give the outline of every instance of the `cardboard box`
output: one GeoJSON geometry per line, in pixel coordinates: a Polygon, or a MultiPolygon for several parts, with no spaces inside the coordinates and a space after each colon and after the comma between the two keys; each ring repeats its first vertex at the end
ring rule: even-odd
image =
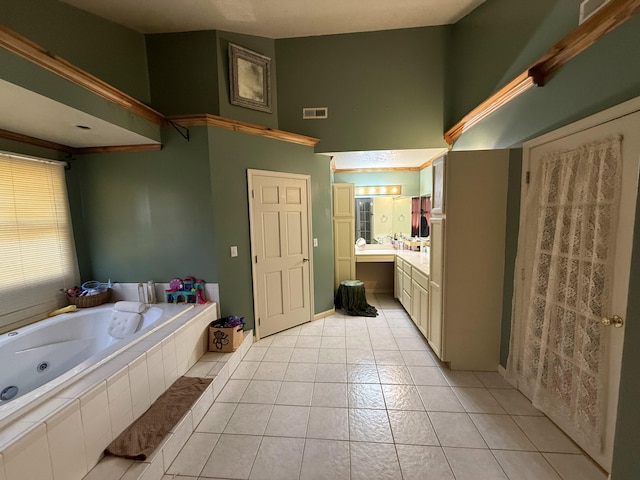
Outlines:
{"type": "Polygon", "coordinates": [[[227,328],[219,327],[209,327],[209,346],[208,350],[214,352],[234,352],[239,348],[243,341],[243,333],[242,326],[227,328]]]}

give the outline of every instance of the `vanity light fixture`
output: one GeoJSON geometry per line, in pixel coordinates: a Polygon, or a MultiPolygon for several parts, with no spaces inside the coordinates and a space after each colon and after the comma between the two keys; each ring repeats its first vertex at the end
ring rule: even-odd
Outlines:
{"type": "Polygon", "coordinates": [[[355,194],[363,196],[366,195],[401,195],[401,185],[386,185],[384,186],[363,186],[355,188],[355,194]]]}

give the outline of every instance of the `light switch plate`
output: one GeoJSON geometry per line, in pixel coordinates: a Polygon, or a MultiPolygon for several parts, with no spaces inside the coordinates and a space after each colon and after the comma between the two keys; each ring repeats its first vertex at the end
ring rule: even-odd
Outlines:
{"type": "Polygon", "coordinates": [[[231,257],[237,257],[238,255],[238,253],[237,246],[232,246],[231,245],[230,250],[231,257]]]}
{"type": "Polygon", "coordinates": [[[318,246],[318,240],[317,238],[313,238],[313,246],[316,247],[318,246]]]}

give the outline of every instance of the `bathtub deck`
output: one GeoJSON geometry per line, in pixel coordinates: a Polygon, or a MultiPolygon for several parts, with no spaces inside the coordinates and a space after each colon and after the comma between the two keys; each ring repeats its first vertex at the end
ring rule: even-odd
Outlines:
{"type": "Polygon", "coordinates": [[[214,379],[188,413],[183,417],[150,457],[143,462],[130,460],[106,455],[82,480],[156,480],[161,479],[177,455],[220,393],[239,364],[246,354],[253,342],[253,330],[245,332],[245,339],[239,349],[232,353],[207,352],[198,361],[185,375],[195,377],[209,377],[214,379]]]}

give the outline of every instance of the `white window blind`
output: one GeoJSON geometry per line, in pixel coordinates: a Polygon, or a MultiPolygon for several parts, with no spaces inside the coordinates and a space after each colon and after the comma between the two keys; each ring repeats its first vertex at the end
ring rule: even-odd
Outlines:
{"type": "Polygon", "coordinates": [[[24,158],[0,153],[0,329],[5,330],[13,324],[24,323],[28,319],[37,319],[47,312],[57,308],[62,289],[68,288],[76,284],[79,278],[63,166],[57,163],[24,158]]]}

